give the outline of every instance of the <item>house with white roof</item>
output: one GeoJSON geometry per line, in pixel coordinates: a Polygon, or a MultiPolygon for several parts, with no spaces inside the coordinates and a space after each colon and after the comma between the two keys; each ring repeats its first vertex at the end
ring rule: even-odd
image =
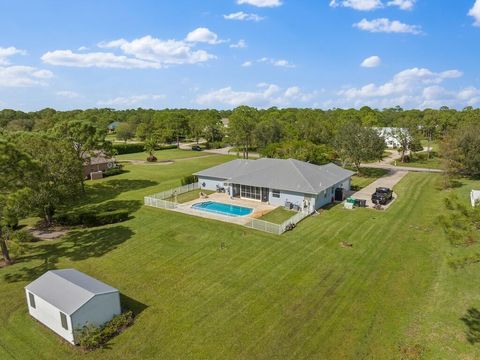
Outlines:
{"type": "Polygon", "coordinates": [[[119,290],[74,269],[64,269],[48,271],[25,287],[26,296],[30,315],[68,341],[73,344],[77,343],[75,336],[76,330],[81,330],[86,324],[100,326],[111,320],[115,316],[121,313],[119,290]]]}
{"type": "Polygon", "coordinates": [[[385,139],[385,143],[388,148],[392,149],[401,147],[401,144],[398,138],[398,134],[401,134],[406,136],[409,137],[409,133],[407,129],[403,128],[382,127],[384,128],[374,128],[378,133],[381,136],[385,139]]]}
{"type": "Polygon", "coordinates": [[[238,159],[195,173],[200,187],[207,190],[216,190],[222,187],[233,198],[239,198],[262,202],[277,206],[284,206],[288,204],[292,204],[301,209],[315,210],[335,201],[342,201],[351,186],[351,178],[354,172],[342,168],[332,163],[320,166],[293,159],[277,159],[263,158],[258,160],[248,160],[238,159]]]}

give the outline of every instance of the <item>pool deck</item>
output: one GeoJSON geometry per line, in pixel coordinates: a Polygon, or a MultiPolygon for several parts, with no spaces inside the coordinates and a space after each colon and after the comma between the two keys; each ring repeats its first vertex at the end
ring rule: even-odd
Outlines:
{"type": "Polygon", "coordinates": [[[260,202],[237,198],[230,198],[230,196],[224,193],[213,193],[202,199],[201,198],[181,204],[178,204],[174,211],[205,218],[244,225],[252,218],[259,218],[272,211],[278,207],[260,202]],[[250,215],[236,217],[224,215],[192,209],[191,206],[197,203],[205,201],[213,201],[228,204],[245,207],[254,209],[250,215]]]}

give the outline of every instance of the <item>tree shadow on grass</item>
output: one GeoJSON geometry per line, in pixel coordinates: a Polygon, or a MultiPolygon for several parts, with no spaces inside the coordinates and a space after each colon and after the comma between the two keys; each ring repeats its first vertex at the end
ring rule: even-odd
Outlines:
{"type": "Polygon", "coordinates": [[[154,186],[159,183],[154,181],[148,180],[140,180],[118,179],[106,181],[96,183],[86,187],[86,191],[87,195],[83,203],[100,203],[112,199],[125,192],[131,191],[154,186]]]}
{"type": "Polygon", "coordinates": [[[475,344],[480,342],[480,311],[475,308],[470,308],[464,316],[460,319],[467,327],[466,336],[467,334],[467,339],[470,344],[475,344]]]}
{"type": "Polygon", "coordinates": [[[66,258],[73,261],[79,261],[94,257],[100,257],[113,250],[130,238],[133,234],[132,230],[124,226],[116,226],[107,228],[80,230],[72,231],[64,237],[61,242],[47,243],[34,247],[35,254],[19,258],[16,263],[26,263],[34,261],[42,260],[41,264],[33,267],[29,266],[25,266],[10,273],[5,274],[4,278],[7,282],[30,281],[34,280],[48,270],[56,269],[59,258],[66,258]]]}
{"type": "Polygon", "coordinates": [[[96,213],[110,212],[118,210],[127,210],[130,214],[140,209],[142,205],[142,201],[138,200],[113,200],[98,204],[86,205],[81,208],[83,209],[87,209],[91,210],[96,213]]]}

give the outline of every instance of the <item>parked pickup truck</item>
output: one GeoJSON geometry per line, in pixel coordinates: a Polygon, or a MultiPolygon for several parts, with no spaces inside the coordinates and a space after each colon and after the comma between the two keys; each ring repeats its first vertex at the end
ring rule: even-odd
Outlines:
{"type": "Polygon", "coordinates": [[[393,192],[392,190],[388,188],[380,187],[381,188],[377,188],[371,199],[374,204],[385,205],[390,201],[392,200],[393,196],[393,192]]]}

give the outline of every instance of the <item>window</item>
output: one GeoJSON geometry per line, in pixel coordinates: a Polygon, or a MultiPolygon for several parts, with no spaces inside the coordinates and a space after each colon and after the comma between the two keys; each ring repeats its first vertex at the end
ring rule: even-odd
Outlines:
{"type": "Polygon", "coordinates": [[[272,190],[272,197],[276,198],[280,198],[280,190],[272,190]]]}
{"type": "Polygon", "coordinates": [[[35,309],[36,307],[34,294],[33,294],[29,292],[28,294],[29,298],[30,307],[34,308],[35,309]]]}
{"type": "Polygon", "coordinates": [[[257,187],[241,185],[241,192],[240,196],[244,198],[254,199],[257,200],[261,200],[261,188],[257,187]]]}
{"type": "Polygon", "coordinates": [[[62,327],[66,330],[68,330],[68,324],[66,315],[64,313],[60,312],[60,315],[62,327]]]}

